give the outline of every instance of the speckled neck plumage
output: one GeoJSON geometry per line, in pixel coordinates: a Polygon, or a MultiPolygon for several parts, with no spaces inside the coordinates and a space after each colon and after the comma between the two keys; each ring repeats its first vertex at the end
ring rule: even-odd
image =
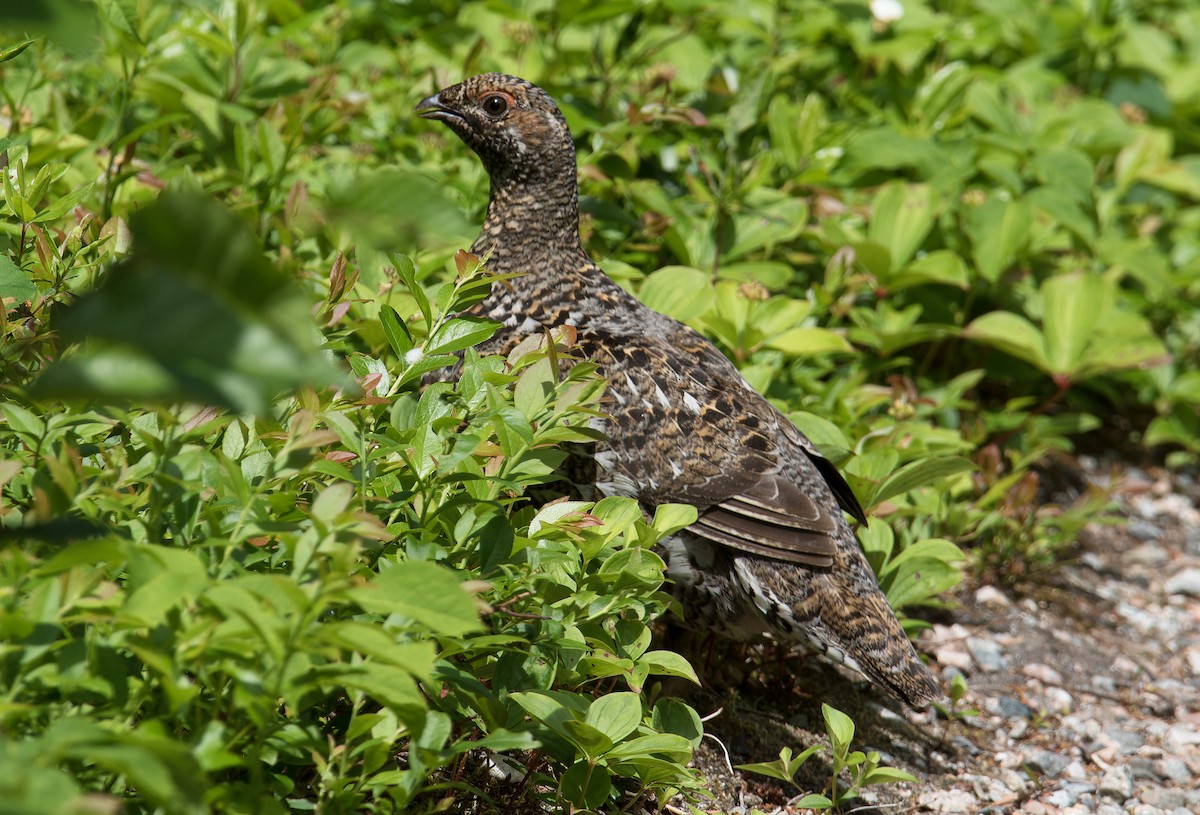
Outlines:
{"type": "Polygon", "coordinates": [[[518,273],[534,276],[548,272],[555,266],[541,261],[586,261],[587,257],[580,242],[578,222],[578,193],[574,147],[569,141],[562,147],[562,161],[555,161],[552,166],[539,166],[531,172],[516,172],[510,169],[490,175],[491,191],[487,213],[480,236],[472,246],[471,252],[489,258],[488,268],[495,273],[518,273]],[[514,235],[523,236],[519,243],[510,238],[514,235]]]}

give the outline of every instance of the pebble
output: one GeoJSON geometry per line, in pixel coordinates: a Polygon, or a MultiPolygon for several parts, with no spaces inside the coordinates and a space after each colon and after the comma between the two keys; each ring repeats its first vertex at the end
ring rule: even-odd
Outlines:
{"type": "Polygon", "coordinates": [[[1031,783],[1031,779],[1025,774],[1012,769],[1001,770],[1000,777],[1001,782],[1010,790],[1017,793],[1023,792],[1031,783]]]}
{"type": "Polygon", "coordinates": [[[1068,692],[1061,688],[1052,687],[1045,690],[1046,707],[1052,711],[1062,713],[1070,710],[1073,703],[1073,698],[1068,692]]]}
{"type": "Polygon", "coordinates": [[[1070,794],[1064,789],[1060,789],[1052,792],[1045,796],[1045,802],[1055,807],[1064,808],[1072,805],[1070,794]]]}
{"type": "Polygon", "coordinates": [[[920,808],[937,813],[953,813],[957,815],[974,811],[978,808],[978,802],[974,796],[964,790],[951,789],[925,792],[920,795],[917,802],[920,808]]]}
{"type": "Polygon", "coordinates": [[[1195,557],[1200,557],[1200,524],[1195,527],[1188,529],[1185,535],[1184,545],[1186,554],[1195,557]]]}
{"type": "Polygon", "coordinates": [[[1194,568],[1188,568],[1182,570],[1167,580],[1164,585],[1165,590],[1170,594],[1177,595],[1186,595],[1194,597],[1200,597],[1200,569],[1194,568]]]}
{"type": "Polygon", "coordinates": [[[1140,804],[1130,809],[1131,815],[1168,815],[1163,809],[1145,804],[1140,804]]]}
{"type": "Polygon", "coordinates": [[[1200,744],[1200,732],[1185,724],[1177,724],[1170,727],[1163,738],[1164,747],[1174,753],[1182,753],[1189,747],[1200,744]]]}
{"type": "Polygon", "coordinates": [[[1192,774],[1186,763],[1182,759],[1175,757],[1165,758],[1158,762],[1156,766],[1156,772],[1162,777],[1174,781],[1183,781],[1192,779],[1192,774]]]}
{"type": "Polygon", "coordinates": [[[1151,758],[1144,756],[1133,756],[1129,762],[1129,766],[1131,773],[1135,779],[1148,779],[1154,782],[1158,781],[1158,776],[1154,769],[1155,762],[1151,758]]]}
{"type": "MultiPolygon", "coordinates": [[[[1028,756],[1027,765],[1044,775],[1052,777],[1059,775],[1069,763],[1068,759],[1054,752],[1047,750],[1035,750],[1028,756]]],[[[1057,806],[1064,806],[1067,804],[1060,804],[1057,806]]]]}
{"type": "Polygon", "coordinates": [[[1114,805],[1106,802],[1107,803],[1101,803],[1095,812],[1095,815],[1126,815],[1125,809],[1123,807],[1114,805]]]}
{"type": "Polygon", "coordinates": [[[1012,697],[1004,696],[999,696],[996,701],[996,709],[999,714],[1005,718],[1010,719],[1030,719],[1034,716],[1035,712],[1032,708],[1020,701],[1012,697]]]}
{"type": "MultiPolygon", "coordinates": [[[[1160,546],[1152,543],[1144,543],[1125,553],[1123,560],[1127,565],[1156,568],[1166,565],[1170,559],[1167,551],[1160,546]]],[[[1155,532],[1154,537],[1158,537],[1160,533],[1157,527],[1151,527],[1155,532]]],[[[1149,526],[1144,522],[1137,522],[1149,526]]]]}
{"type": "Polygon", "coordinates": [[[1012,606],[1012,601],[1002,592],[993,586],[985,585],[976,591],[974,601],[981,606],[999,608],[1012,606]]]}
{"type": "Polygon", "coordinates": [[[1081,781],[1087,777],[1087,771],[1083,764],[1079,759],[1075,759],[1068,764],[1064,771],[1064,777],[1077,781],[1081,781]]]}
{"type": "Polygon", "coordinates": [[[971,665],[971,658],[966,648],[965,641],[969,634],[969,630],[960,624],[956,624],[949,626],[935,624],[925,636],[926,647],[932,651],[937,662],[942,665],[968,671],[971,665]]]}
{"type": "Polygon", "coordinates": [[[955,736],[949,742],[961,752],[973,757],[980,754],[981,750],[970,740],[962,736],[955,736]]]}
{"type": "Polygon", "coordinates": [[[994,759],[1001,768],[1008,769],[1018,768],[1024,765],[1025,761],[1025,755],[1020,752],[1013,752],[1003,751],[995,754],[994,759]]]}
{"type": "Polygon", "coordinates": [[[1155,502],[1148,495],[1135,495],[1130,502],[1131,508],[1139,515],[1144,518],[1152,518],[1157,516],[1157,508],[1155,502]]]}
{"type": "Polygon", "coordinates": [[[1110,768],[1104,775],[1097,789],[1102,796],[1113,798],[1123,801],[1131,797],[1133,792],[1133,781],[1132,774],[1128,766],[1122,765],[1117,765],[1110,768]]]}
{"type": "Polygon", "coordinates": [[[993,672],[1001,670],[1007,666],[1007,662],[1002,653],[999,644],[992,640],[979,637],[968,637],[966,641],[967,648],[972,658],[981,670],[985,672],[993,672]]]}
{"type": "MultiPolygon", "coordinates": [[[[1161,607],[1152,607],[1152,610],[1143,609],[1126,602],[1120,602],[1117,607],[1117,613],[1123,618],[1142,635],[1156,635],[1165,639],[1173,639],[1178,630],[1178,623],[1164,616],[1161,607]]],[[[1198,584],[1197,590],[1200,591],[1200,584],[1198,584]]],[[[1199,570],[1197,579],[1200,580],[1199,570]]]]}
{"type": "Polygon", "coordinates": [[[1133,675],[1139,674],[1141,670],[1137,663],[1122,654],[1117,656],[1113,661],[1112,666],[1114,671],[1122,674],[1133,675]]]}
{"type": "Polygon", "coordinates": [[[1144,740],[1141,734],[1123,729],[1119,727],[1110,727],[1104,730],[1104,736],[1118,747],[1121,753],[1125,755],[1132,755],[1144,744],[1144,740]]]}
{"type": "Polygon", "coordinates": [[[1143,803],[1149,804],[1165,810],[1171,810],[1185,806],[1187,802],[1186,796],[1182,790],[1153,787],[1143,791],[1139,797],[1143,803]]]}
{"type": "Polygon", "coordinates": [[[1097,790],[1096,785],[1089,783],[1066,783],[1063,788],[1071,797],[1072,804],[1077,802],[1084,796],[1089,796],[1097,790]]]}
{"type": "MultiPolygon", "coordinates": [[[[1139,518],[1133,518],[1126,525],[1126,530],[1132,535],[1140,540],[1144,541],[1157,540],[1162,536],[1162,530],[1157,526],[1139,518]]],[[[1128,557],[1134,553],[1130,552],[1126,557],[1126,561],[1133,562],[1128,557]]],[[[1162,554],[1165,564],[1166,553],[1159,549],[1162,554]]],[[[1141,565],[1154,565],[1149,563],[1144,563],[1141,565]]]]}
{"type": "Polygon", "coordinates": [[[1194,645],[1188,647],[1186,651],[1186,658],[1190,674],[1194,677],[1200,677],[1200,645],[1194,645]]]}
{"type": "Polygon", "coordinates": [[[1031,663],[1023,666],[1021,670],[1024,675],[1037,680],[1046,685],[1061,686],[1063,681],[1062,674],[1056,670],[1046,665],[1039,663],[1031,663]]]}

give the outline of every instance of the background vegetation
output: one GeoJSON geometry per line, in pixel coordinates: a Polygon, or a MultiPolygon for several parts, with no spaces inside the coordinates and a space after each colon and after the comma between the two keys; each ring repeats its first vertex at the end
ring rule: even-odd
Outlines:
{"type": "Polygon", "coordinates": [[[489,326],[448,315],[484,294],[491,280],[465,253],[486,202],[486,179],[474,158],[445,131],[413,118],[410,107],[429,92],[485,69],[520,73],[559,99],[580,145],[585,244],[606,270],[651,305],[699,327],[843,467],[874,518],[861,537],[896,608],[934,602],[959,579],[958,562],[983,579],[1021,581],[1048,567],[1107,500],[1096,486],[1063,506],[1038,481],[1077,449],[1194,463],[1200,437],[1200,7],[1188,0],[1044,3],[1039,0],[904,0],[899,20],[864,2],[369,2],[51,0],[0,6],[0,298],[0,534],[0,779],[5,811],[288,812],[428,811],[532,796],[581,808],[631,811],[700,784],[684,767],[702,731],[694,710],[660,693],[662,676],[693,677],[682,657],[651,645],[651,622],[670,606],[653,543],[691,520],[689,508],[666,507],[648,524],[628,500],[540,505],[523,497],[550,478],[563,442],[583,440],[602,385],[585,361],[559,382],[552,360],[572,353],[569,332],[500,360],[468,355],[461,384],[418,391],[419,378],[488,335],[489,326]]]}

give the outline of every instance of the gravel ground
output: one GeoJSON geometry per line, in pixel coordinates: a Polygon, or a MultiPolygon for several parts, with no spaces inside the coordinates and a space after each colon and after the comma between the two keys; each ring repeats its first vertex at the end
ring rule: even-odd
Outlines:
{"type": "MultiPolygon", "coordinates": [[[[871,787],[851,810],[858,813],[934,813],[1050,815],[1187,815],[1200,812],[1200,510],[1200,489],[1193,477],[1130,469],[1120,472],[1113,492],[1125,522],[1087,527],[1073,561],[1021,596],[990,586],[963,587],[956,607],[920,639],[946,685],[956,671],[965,675],[971,687],[963,706],[978,709],[979,715],[948,723],[931,712],[908,712],[856,680],[817,660],[780,662],[768,655],[750,659],[722,658],[709,685],[737,688],[720,698],[707,689],[691,698],[716,738],[707,740],[697,759],[714,792],[711,812],[805,813],[789,804],[800,792],[758,776],[730,770],[730,764],[772,760],[784,744],[798,751],[822,737],[819,705],[822,700],[852,715],[858,726],[857,748],[880,750],[886,762],[915,774],[920,783],[871,787]]],[[[796,779],[805,790],[818,792],[829,778],[829,766],[814,756],[796,779]]],[[[1096,461],[1082,458],[1083,477],[1099,480],[1096,461]]]]}

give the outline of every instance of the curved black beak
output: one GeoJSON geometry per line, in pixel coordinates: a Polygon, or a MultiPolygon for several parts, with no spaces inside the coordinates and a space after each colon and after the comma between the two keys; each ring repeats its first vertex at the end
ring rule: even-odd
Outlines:
{"type": "Polygon", "coordinates": [[[415,106],[415,110],[421,118],[431,119],[446,122],[463,118],[461,114],[441,101],[439,93],[427,97],[415,106]]]}

